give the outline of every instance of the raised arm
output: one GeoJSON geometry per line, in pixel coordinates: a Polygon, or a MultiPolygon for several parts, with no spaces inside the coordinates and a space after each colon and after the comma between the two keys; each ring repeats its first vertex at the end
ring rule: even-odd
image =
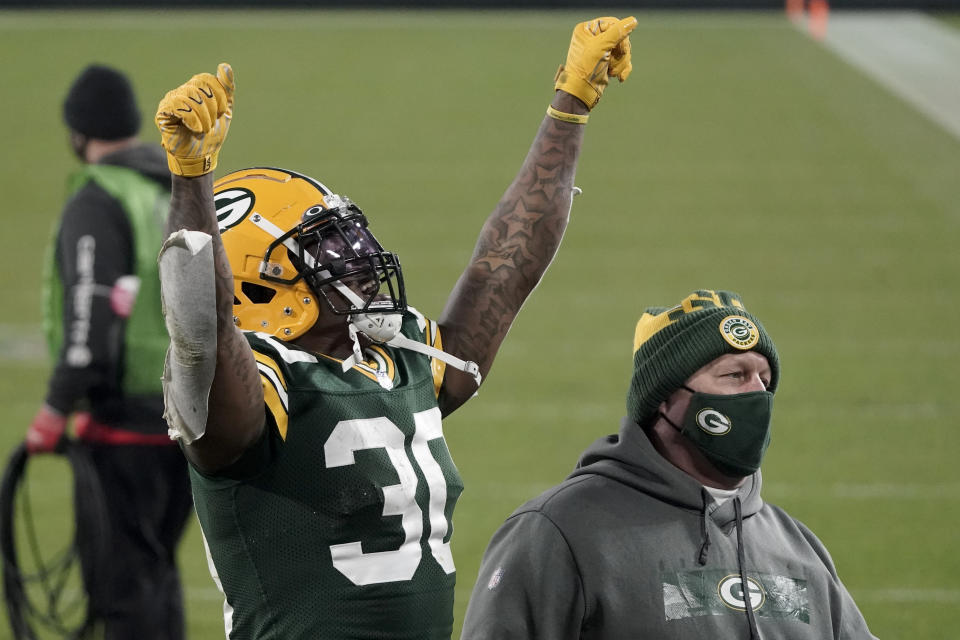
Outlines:
{"type": "Polygon", "coordinates": [[[158,107],[157,119],[172,176],[171,209],[167,224],[168,237],[160,256],[165,312],[171,343],[164,379],[166,414],[172,432],[180,438],[186,455],[199,470],[212,473],[231,463],[262,434],[265,422],[262,386],[251,348],[233,321],[234,284],[231,268],[220,238],[213,199],[213,169],[231,121],[234,89],[233,73],[229,65],[220,64],[216,75],[198,74],[187,83],[168,93],[158,107]]]}
{"type": "MultiPolygon", "coordinates": [[[[452,354],[477,363],[484,378],[490,369],[497,352],[521,306],[540,280],[556,253],[568,221],[573,193],[575,171],[589,111],[597,104],[610,76],[625,80],[631,71],[629,34],[637,24],[636,18],[600,18],[578,24],[574,29],[566,61],[557,74],[555,96],[519,172],[482,228],[472,258],[456,285],[439,320],[444,347],[452,354]]],[[[472,378],[448,367],[440,397],[440,408],[446,416],[474,394],[476,386],[472,378]]]]}

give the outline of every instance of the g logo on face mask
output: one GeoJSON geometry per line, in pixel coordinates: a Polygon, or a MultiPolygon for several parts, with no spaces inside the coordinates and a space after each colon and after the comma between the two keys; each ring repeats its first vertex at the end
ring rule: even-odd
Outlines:
{"type": "Polygon", "coordinates": [[[696,415],[696,421],[698,426],[703,430],[712,435],[723,435],[730,431],[732,426],[730,418],[716,410],[708,408],[699,411],[696,415]]]}
{"type": "Polygon", "coordinates": [[[731,477],[745,477],[754,473],[758,470],[769,444],[773,394],[767,390],[728,395],[703,393],[688,389],[692,394],[680,431],[690,440],[719,471],[731,477]]]}

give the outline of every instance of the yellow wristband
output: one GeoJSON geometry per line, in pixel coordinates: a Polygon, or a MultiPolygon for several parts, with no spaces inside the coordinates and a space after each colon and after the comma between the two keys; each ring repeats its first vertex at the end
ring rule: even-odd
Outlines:
{"type": "Polygon", "coordinates": [[[185,177],[197,177],[211,172],[217,167],[219,148],[215,153],[192,158],[178,157],[167,152],[168,169],[174,174],[185,177]]]}
{"type": "Polygon", "coordinates": [[[570,114],[571,113],[562,112],[552,107],[552,105],[548,105],[546,114],[552,118],[565,122],[576,124],[586,124],[589,118],[589,115],[570,114]]]}

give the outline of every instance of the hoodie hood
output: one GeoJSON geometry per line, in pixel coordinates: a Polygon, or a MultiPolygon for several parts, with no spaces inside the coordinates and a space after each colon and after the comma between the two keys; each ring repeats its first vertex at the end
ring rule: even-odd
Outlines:
{"type": "MultiPolygon", "coordinates": [[[[743,522],[761,510],[763,503],[760,494],[761,480],[759,471],[748,478],[731,499],[719,504],[712,498],[706,488],[686,473],[673,465],[656,451],[643,429],[630,418],[623,418],[619,433],[598,440],[584,452],[570,478],[587,475],[601,476],[625,485],[665,503],[698,513],[700,523],[700,544],[696,554],[696,562],[701,566],[707,565],[711,543],[707,521],[708,517],[727,535],[734,527],[737,541],[737,559],[741,584],[747,584],[743,522]]],[[[759,640],[760,636],[751,599],[746,598],[746,612],[751,640],[759,640]]]]}
{"type": "Polygon", "coordinates": [[[104,156],[98,164],[126,167],[135,170],[160,184],[170,191],[171,177],[167,162],[165,151],[159,145],[141,144],[113,152],[104,156]]]}
{"type": "MultiPolygon", "coordinates": [[[[705,513],[721,528],[725,530],[734,524],[736,517],[733,499],[720,505],[711,499],[699,482],[672,464],[657,452],[642,428],[630,418],[624,418],[618,433],[598,439],[582,454],[570,478],[591,474],[605,477],[616,481],[659,500],[682,508],[705,513]]],[[[761,475],[759,471],[746,479],[735,496],[740,500],[743,519],[752,516],[762,508],[763,502],[760,495],[761,475]]]]}

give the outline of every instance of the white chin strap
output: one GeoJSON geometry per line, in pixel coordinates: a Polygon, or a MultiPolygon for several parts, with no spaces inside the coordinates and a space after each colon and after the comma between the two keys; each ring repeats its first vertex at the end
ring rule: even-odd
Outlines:
{"type": "Polygon", "coordinates": [[[348,328],[349,334],[353,344],[353,354],[342,362],[342,368],[344,372],[364,360],[358,337],[358,333],[363,333],[376,342],[403,349],[414,351],[442,361],[455,368],[472,375],[478,387],[483,380],[477,364],[471,361],[466,361],[427,344],[410,339],[400,333],[402,315],[398,313],[375,313],[352,314],[348,328]]]}
{"type": "Polygon", "coordinates": [[[463,360],[429,345],[409,339],[401,334],[399,334],[386,343],[395,347],[418,352],[440,360],[451,366],[472,376],[477,386],[481,386],[482,376],[476,362],[463,360]]]}
{"type": "MultiPolygon", "coordinates": [[[[346,371],[355,365],[365,361],[359,343],[358,333],[363,333],[376,342],[403,349],[414,351],[442,361],[455,368],[471,375],[479,388],[482,381],[479,367],[475,362],[463,360],[434,347],[408,338],[400,333],[403,314],[395,313],[374,312],[351,315],[348,329],[353,345],[353,354],[342,362],[342,370],[346,371]]],[[[351,294],[347,296],[355,306],[364,304],[349,287],[344,287],[351,294]]],[[[369,306],[374,309],[378,306],[376,301],[369,306]]]]}

